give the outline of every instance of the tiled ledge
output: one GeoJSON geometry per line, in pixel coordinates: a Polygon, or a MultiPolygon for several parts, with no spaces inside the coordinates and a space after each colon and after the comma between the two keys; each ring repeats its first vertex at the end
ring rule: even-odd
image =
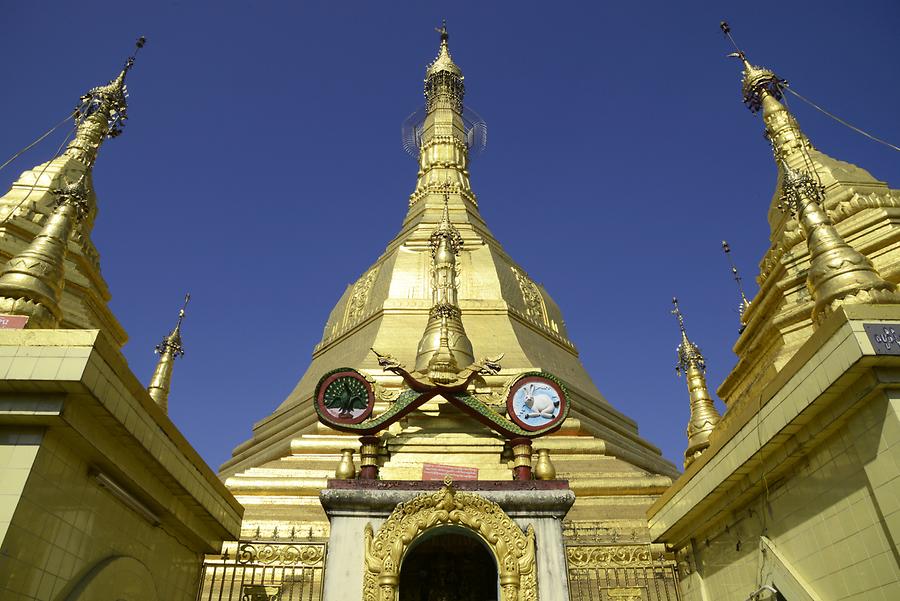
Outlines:
{"type": "Polygon", "coordinates": [[[0,330],[0,425],[70,427],[98,448],[113,438],[106,434],[111,427],[125,435],[117,434],[116,439],[141,452],[144,459],[129,477],[139,480],[146,476],[151,484],[174,480],[208,516],[206,520],[209,526],[227,536],[239,531],[243,508],[149,395],[131,371],[121,353],[97,330],[61,330],[0,330]]]}
{"type": "MultiPolygon", "coordinates": [[[[800,456],[776,456],[777,450],[785,455],[784,442],[805,428],[820,413],[832,409],[836,414],[847,411],[846,403],[837,401],[840,395],[858,379],[861,374],[878,366],[900,367],[900,356],[877,355],[863,328],[863,323],[900,323],[900,305],[860,305],[842,307],[827,319],[757,398],[746,398],[731,406],[711,438],[711,445],[648,511],[652,539],[677,545],[697,520],[708,522],[729,502],[746,495],[746,475],[759,468],[762,461],[777,459],[782,469],[800,456]]],[[[813,436],[819,432],[808,432],[806,436],[813,436]]]]}

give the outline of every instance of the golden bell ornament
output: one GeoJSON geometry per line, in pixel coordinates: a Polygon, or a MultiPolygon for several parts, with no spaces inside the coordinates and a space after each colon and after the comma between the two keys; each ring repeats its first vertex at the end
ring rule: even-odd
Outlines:
{"type": "Polygon", "coordinates": [[[354,449],[341,449],[341,459],[336,469],[335,476],[336,479],[354,479],[356,475],[356,469],[353,460],[354,449]]]}
{"type": "Polygon", "coordinates": [[[550,458],[549,451],[548,449],[538,449],[538,458],[534,468],[534,474],[536,479],[541,480],[552,480],[556,478],[556,470],[550,458]]]}

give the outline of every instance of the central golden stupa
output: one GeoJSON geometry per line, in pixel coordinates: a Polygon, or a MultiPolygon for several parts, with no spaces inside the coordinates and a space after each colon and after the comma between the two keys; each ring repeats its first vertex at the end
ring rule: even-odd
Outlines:
{"type": "MultiPolygon", "coordinates": [[[[478,201],[471,187],[469,168],[472,125],[464,116],[462,71],[451,58],[446,30],[442,30],[438,57],[427,67],[425,83],[426,108],[414,131],[419,160],[417,179],[402,227],[380,257],[344,293],[331,312],[308,368],[292,392],[271,415],[254,425],[252,438],[237,447],[220,471],[227,485],[245,507],[244,536],[265,538],[273,533],[301,532],[310,537],[327,537],[329,524],[318,497],[334,474],[345,449],[360,449],[356,435],[340,433],[318,422],[312,398],[321,375],[341,366],[356,369],[371,381],[379,400],[378,413],[403,390],[402,378],[380,367],[373,348],[406,365],[417,365],[427,353],[429,312],[433,305],[430,240],[445,212],[463,240],[458,259],[457,300],[465,330],[454,331],[451,323],[450,346],[462,366],[476,357],[503,356],[500,373],[477,376],[469,390],[499,408],[505,401],[505,389],[516,375],[531,371],[548,371],[563,381],[570,394],[571,413],[558,432],[535,441],[535,452],[548,449],[559,479],[567,479],[578,500],[568,515],[567,538],[590,532],[592,537],[647,544],[646,510],[678,474],[675,466],[661,456],[660,451],[639,436],[637,425],[604,398],[581,363],[556,302],[504,250],[480,215],[478,201]]],[[[477,470],[477,480],[511,480],[511,458],[502,438],[438,396],[381,433],[378,454],[382,480],[422,480],[425,463],[477,470]]]]}

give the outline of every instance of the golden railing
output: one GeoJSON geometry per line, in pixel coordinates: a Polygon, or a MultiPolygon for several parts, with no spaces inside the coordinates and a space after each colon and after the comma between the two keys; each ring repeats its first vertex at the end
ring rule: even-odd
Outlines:
{"type": "Polygon", "coordinates": [[[240,541],[225,545],[222,555],[207,556],[203,565],[197,601],[320,601],[322,596],[326,546],[323,542],[253,541],[240,541]]]}
{"type": "Polygon", "coordinates": [[[679,601],[680,597],[677,583],[675,561],[660,550],[655,549],[656,545],[602,545],[586,543],[571,543],[566,545],[566,554],[569,594],[571,601],[679,601]]]}

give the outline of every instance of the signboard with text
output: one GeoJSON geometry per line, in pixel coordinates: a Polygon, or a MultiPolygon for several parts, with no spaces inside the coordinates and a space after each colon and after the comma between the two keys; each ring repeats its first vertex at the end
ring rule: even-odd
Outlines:
{"type": "Polygon", "coordinates": [[[0,315],[0,329],[23,329],[29,320],[28,316],[10,315],[0,315]]]}
{"type": "Polygon", "coordinates": [[[449,476],[454,480],[478,480],[478,469],[474,468],[439,464],[423,463],[422,480],[443,480],[445,476],[449,476]]]}

